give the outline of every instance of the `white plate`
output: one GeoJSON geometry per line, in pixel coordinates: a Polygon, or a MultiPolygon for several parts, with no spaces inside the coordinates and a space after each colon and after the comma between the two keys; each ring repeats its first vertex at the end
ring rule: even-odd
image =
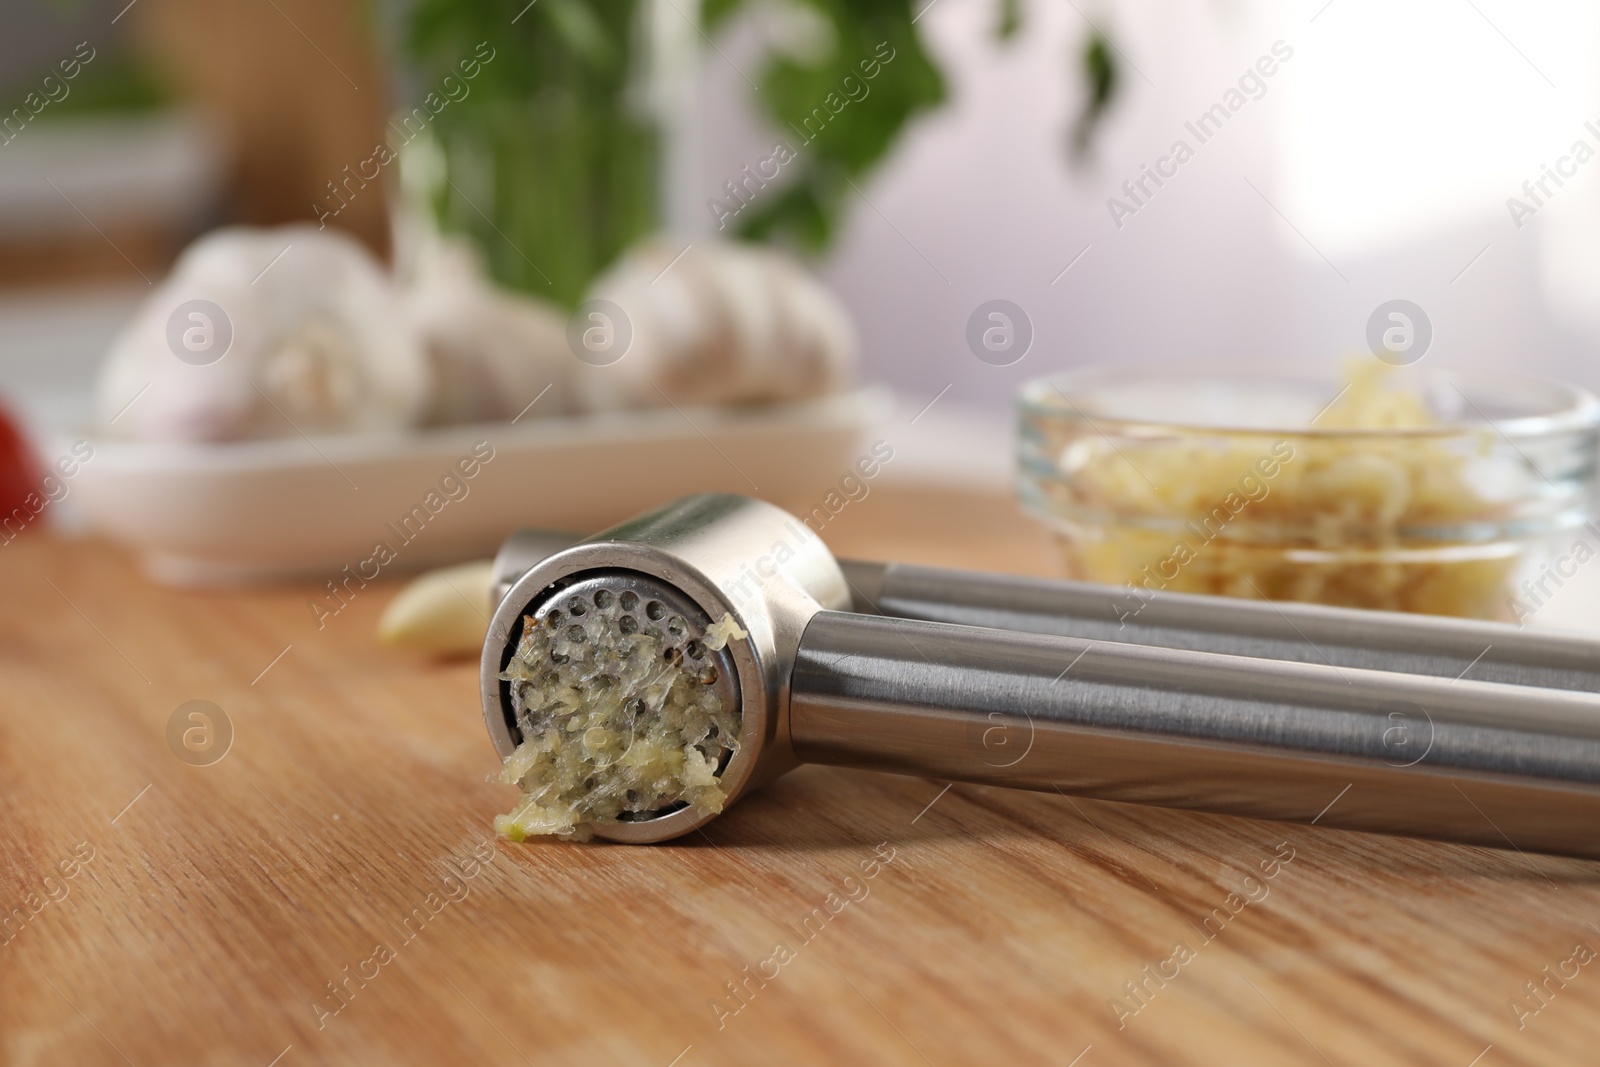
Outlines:
{"type": "Polygon", "coordinates": [[[504,537],[519,526],[590,532],[691,492],[728,491],[799,504],[822,497],[856,461],[867,428],[883,421],[892,404],[886,391],[867,389],[814,401],[761,407],[658,410],[437,428],[408,434],[353,435],[187,446],[94,440],[94,457],[82,466],[70,487],[90,525],[138,552],[152,577],[174,584],[213,585],[303,577],[345,580],[344,566],[367,577],[491,554],[504,537]],[[476,447],[493,455],[467,478],[458,466],[476,447]]]}

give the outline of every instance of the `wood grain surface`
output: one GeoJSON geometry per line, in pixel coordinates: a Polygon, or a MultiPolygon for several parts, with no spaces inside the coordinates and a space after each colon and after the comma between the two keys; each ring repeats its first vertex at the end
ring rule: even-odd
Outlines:
{"type": "MultiPolygon", "coordinates": [[[[377,582],[319,632],[302,586],[213,594],[152,586],[122,552],[101,543],[29,535],[0,550],[0,919],[0,1061],[7,1065],[596,1064],[695,1067],[712,1064],[1439,1064],[1454,1067],[1596,1062],[1600,1042],[1600,866],[1580,862],[833,769],[805,768],[768,787],[686,841],[651,847],[495,842],[488,825],[511,801],[479,717],[474,663],[427,664],[378,647],[373,624],[398,584],[377,582]],[[192,699],[214,702],[232,726],[231,746],[208,766],[167,736],[175,711],[192,699]]],[[[881,488],[825,531],[837,552],[1049,574],[1054,566],[1043,538],[1003,500],[881,488]]]]}

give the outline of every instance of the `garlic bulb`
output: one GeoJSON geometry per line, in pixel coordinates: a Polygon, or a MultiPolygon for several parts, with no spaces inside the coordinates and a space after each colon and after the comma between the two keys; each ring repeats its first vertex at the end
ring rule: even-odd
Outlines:
{"type": "Polygon", "coordinates": [[[438,424],[514,419],[537,397],[538,403],[529,416],[558,414],[568,410],[572,357],[567,347],[565,316],[552,304],[493,286],[467,248],[441,242],[418,268],[418,276],[407,292],[407,317],[430,360],[436,386],[426,421],[438,424]]]}
{"type": "Polygon", "coordinates": [[[835,392],[849,383],[856,363],[857,341],[848,314],[837,299],[786,254],[760,246],[696,241],[675,263],[676,250],[650,242],[630,252],[592,285],[588,298],[612,303],[626,315],[632,341],[622,358],[603,366],[575,360],[574,388],[581,405],[589,410],[657,406],[667,403],[718,404],[796,399],[835,392]]]}
{"type": "Polygon", "coordinates": [[[230,228],[214,231],[190,246],[115,341],[101,375],[96,403],[98,421],[106,433],[146,441],[195,442],[410,427],[423,416],[432,386],[428,361],[402,314],[400,302],[384,271],[355,240],[335,231],[300,225],[269,229],[230,228]]]}
{"type": "Polygon", "coordinates": [[[680,256],[656,242],[635,249],[596,282],[589,296],[621,308],[631,340],[622,359],[582,359],[571,346],[586,326],[584,307],[570,322],[553,305],[494,287],[465,247],[439,240],[420,258],[403,293],[358,243],[335,231],[290,225],[272,230],[233,228],[215,231],[192,245],[115,341],[101,374],[95,408],[102,432],[139,441],[197,442],[410,428],[420,425],[513,419],[538,398],[534,416],[683,404],[727,404],[797,399],[837,391],[851,380],[857,345],[849,318],[837,299],[783,253],[752,245],[698,243],[680,256]]]}

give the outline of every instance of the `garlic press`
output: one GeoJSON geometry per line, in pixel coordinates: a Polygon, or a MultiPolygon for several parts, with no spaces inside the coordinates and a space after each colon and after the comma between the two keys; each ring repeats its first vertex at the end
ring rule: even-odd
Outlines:
{"type": "Polygon", "coordinates": [[[501,757],[528,762],[524,789],[603,793],[627,769],[645,765],[639,751],[688,777],[659,789],[629,789],[584,828],[605,841],[660,842],[694,831],[765,782],[806,762],[1472,844],[1600,859],[1600,642],[1583,636],[1523,631],[1509,625],[1160,592],[1128,619],[1127,588],[836,560],[815,533],[786,511],[753,498],[713,493],[686,498],[567,546],[548,535],[514,534],[495,561],[494,608],[480,663],[484,722],[501,757]],[[549,778],[558,763],[570,780],[549,778]]]}

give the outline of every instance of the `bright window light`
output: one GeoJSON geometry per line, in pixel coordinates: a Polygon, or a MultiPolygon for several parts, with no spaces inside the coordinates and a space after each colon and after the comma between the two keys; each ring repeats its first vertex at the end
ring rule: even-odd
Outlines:
{"type": "MultiPolygon", "coordinates": [[[[1419,237],[1500,215],[1515,233],[1505,199],[1520,192],[1524,180],[1537,179],[1581,138],[1600,152],[1600,133],[1585,130],[1586,119],[1600,131],[1600,104],[1594,91],[1596,66],[1600,63],[1600,8],[1577,0],[1560,0],[1522,5],[1496,0],[1335,0],[1289,40],[1297,50],[1280,113],[1284,212],[1328,255],[1369,253],[1416,241],[1419,237]]],[[[1600,174],[1600,158],[1588,164],[1600,174]]]]}

